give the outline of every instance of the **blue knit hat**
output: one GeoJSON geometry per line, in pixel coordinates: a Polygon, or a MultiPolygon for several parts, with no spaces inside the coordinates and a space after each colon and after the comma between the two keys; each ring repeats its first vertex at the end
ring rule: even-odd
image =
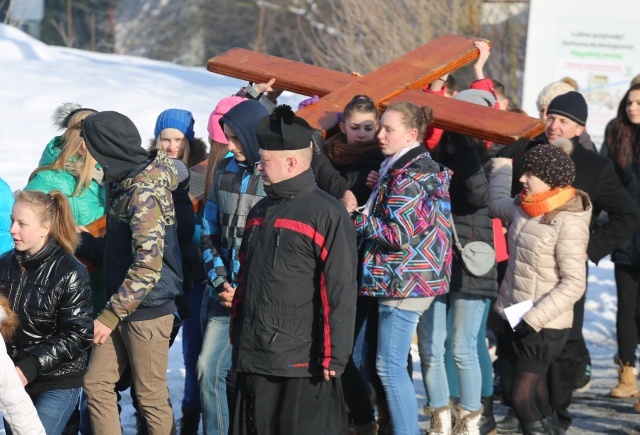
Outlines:
{"type": "Polygon", "coordinates": [[[193,144],[194,138],[194,124],[195,122],[191,112],[180,109],[167,109],[160,114],[157,119],[154,132],[155,139],[157,140],[162,130],[169,128],[172,128],[178,130],[183,133],[188,140],[190,144],[193,144]]]}

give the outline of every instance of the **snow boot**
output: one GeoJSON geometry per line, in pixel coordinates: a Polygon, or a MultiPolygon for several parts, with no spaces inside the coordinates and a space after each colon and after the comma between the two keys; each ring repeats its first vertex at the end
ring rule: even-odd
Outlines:
{"type": "Polygon", "coordinates": [[[480,435],[479,426],[480,420],[482,416],[482,408],[475,411],[469,411],[463,408],[458,404],[454,409],[456,417],[456,423],[451,434],[456,435],[480,435]]]}
{"type": "Polygon", "coordinates": [[[574,391],[577,393],[582,393],[588,391],[591,385],[591,362],[588,350],[581,358],[577,360],[577,373],[576,377],[574,381],[574,391]]]}
{"type": "Polygon", "coordinates": [[[438,408],[431,408],[424,406],[425,414],[430,418],[430,428],[427,433],[429,435],[451,435],[452,431],[451,418],[451,411],[449,406],[446,406],[438,408]]]}
{"type": "Polygon", "coordinates": [[[498,434],[518,434],[522,432],[521,426],[515,411],[511,408],[508,412],[504,419],[496,423],[497,431],[498,434]]]}
{"type": "Polygon", "coordinates": [[[493,412],[493,397],[483,397],[481,400],[483,408],[482,416],[481,417],[479,426],[480,434],[483,435],[497,435],[497,430],[496,421],[493,412]]]}
{"type": "Polygon", "coordinates": [[[618,398],[640,397],[640,392],[637,383],[637,373],[635,367],[628,365],[622,365],[618,370],[619,374],[619,378],[618,383],[610,392],[611,397],[618,398]]]}
{"type": "Polygon", "coordinates": [[[535,422],[525,423],[521,424],[523,431],[523,435],[552,435],[555,433],[551,419],[548,417],[546,417],[541,420],[535,422]]]}

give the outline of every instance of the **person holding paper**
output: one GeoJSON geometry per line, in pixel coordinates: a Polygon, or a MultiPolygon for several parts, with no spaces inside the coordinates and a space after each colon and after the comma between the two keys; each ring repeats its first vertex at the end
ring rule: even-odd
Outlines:
{"type": "Polygon", "coordinates": [[[572,144],[567,140],[560,138],[549,144],[540,145],[528,151],[522,161],[522,175],[519,180],[524,186],[521,194],[511,199],[512,160],[505,158],[492,159],[489,208],[493,215],[509,223],[508,242],[510,255],[506,273],[495,306],[496,311],[506,319],[505,309],[528,300],[533,305],[514,326],[512,341],[516,372],[511,387],[512,402],[524,434],[543,434],[554,433],[558,422],[552,416],[546,380],[546,375],[550,364],[561,352],[568,337],[573,319],[573,306],[583,295],[586,285],[586,265],[584,260],[589,238],[589,227],[592,205],[587,194],[570,186],[575,178],[575,166],[567,152],[572,144]]]}

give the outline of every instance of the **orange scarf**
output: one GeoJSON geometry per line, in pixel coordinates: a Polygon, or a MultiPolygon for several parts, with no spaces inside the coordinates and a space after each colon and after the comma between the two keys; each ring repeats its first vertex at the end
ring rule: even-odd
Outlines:
{"type": "Polygon", "coordinates": [[[567,203],[575,194],[575,189],[570,186],[566,186],[566,187],[554,188],[548,191],[535,194],[527,195],[524,190],[522,192],[520,196],[521,200],[521,206],[523,210],[528,216],[535,217],[545,214],[567,203]]]}

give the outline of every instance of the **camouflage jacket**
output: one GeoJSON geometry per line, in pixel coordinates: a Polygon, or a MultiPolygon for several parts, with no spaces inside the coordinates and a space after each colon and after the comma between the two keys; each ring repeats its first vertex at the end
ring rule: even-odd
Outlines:
{"type": "Polygon", "coordinates": [[[112,329],[122,320],[146,320],[156,318],[176,311],[174,299],[182,290],[182,267],[176,228],[175,212],[171,192],[178,186],[178,174],[171,158],[162,150],[139,165],[139,172],[134,168],[128,177],[113,187],[111,191],[104,244],[104,254],[105,288],[109,299],[98,319],[112,329]]]}

